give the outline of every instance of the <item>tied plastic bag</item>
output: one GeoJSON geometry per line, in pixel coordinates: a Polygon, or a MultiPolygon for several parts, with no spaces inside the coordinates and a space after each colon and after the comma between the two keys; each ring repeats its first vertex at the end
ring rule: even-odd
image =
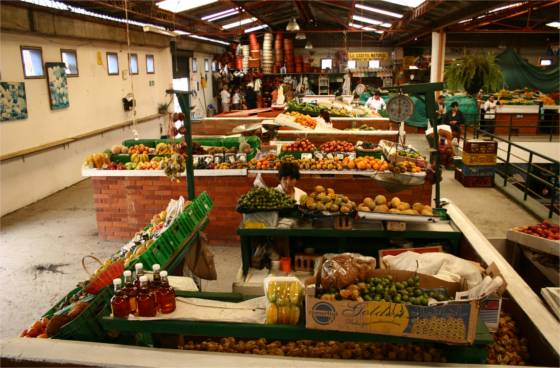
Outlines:
{"type": "Polygon", "coordinates": [[[182,214],[184,207],[184,205],[185,201],[183,196],[179,196],[181,197],[177,200],[171,200],[166,210],[167,214],[167,215],[164,227],[165,228],[169,227],[177,217],[178,217],[182,214]]]}
{"type": "Polygon", "coordinates": [[[269,275],[264,281],[264,290],[266,298],[267,324],[274,324],[295,325],[299,324],[303,308],[304,290],[305,285],[296,277],[272,277],[269,275]]]}
{"type": "Polygon", "coordinates": [[[422,274],[430,275],[443,280],[451,282],[460,282],[462,277],[466,278],[469,289],[479,285],[482,281],[482,277],[479,270],[472,264],[467,261],[452,255],[443,253],[427,253],[421,254],[408,251],[395,256],[384,256],[383,260],[389,269],[411,271],[415,271],[422,274]]]}
{"type": "Polygon", "coordinates": [[[258,173],[255,180],[253,184],[254,186],[258,186],[262,187],[267,188],[267,186],[264,180],[261,175],[261,173],[258,173]]]}
{"type": "Polygon", "coordinates": [[[359,254],[347,253],[343,253],[325,261],[322,266],[320,278],[320,284],[322,292],[326,292],[332,288],[338,290],[342,289],[351,284],[360,282],[372,277],[376,266],[376,259],[373,257],[367,257],[359,254]]]}

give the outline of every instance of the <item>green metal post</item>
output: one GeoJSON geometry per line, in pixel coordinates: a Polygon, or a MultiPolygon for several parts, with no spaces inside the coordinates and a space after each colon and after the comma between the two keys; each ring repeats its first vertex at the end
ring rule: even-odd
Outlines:
{"type": "Polygon", "coordinates": [[[194,173],[193,165],[192,136],[191,122],[190,103],[190,95],[193,93],[190,91],[182,91],[168,90],[167,93],[176,94],[178,101],[182,111],[185,115],[185,119],[183,123],[184,127],[187,129],[187,133],[184,135],[185,141],[187,145],[187,154],[189,158],[186,162],[186,174],[188,194],[188,200],[193,201],[195,198],[194,173]]]}
{"type": "Polygon", "coordinates": [[[554,181],[553,181],[550,206],[549,211],[549,219],[553,217],[554,210],[553,212],[555,202],[556,192],[556,188],[558,184],[559,176],[559,168],[560,166],[557,162],[555,166],[556,167],[554,181]]]}
{"type": "Polygon", "coordinates": [[[507,159],[505,163],[505,174],[504,183],[504,187],[507,186],[508,172],[509,163],[510,159],[511,147],[511,142],[508,142],[508,148],[507,159]]]}
{"type": "Polygon", "coordinates": [[[524,195],[524,200],[526,201],[527,199],[531,173],[532,169],[532,162],[533,154],[531,151],[529,161],[529,165],[527,171],[527,177],[525,190],[524,195]]]}

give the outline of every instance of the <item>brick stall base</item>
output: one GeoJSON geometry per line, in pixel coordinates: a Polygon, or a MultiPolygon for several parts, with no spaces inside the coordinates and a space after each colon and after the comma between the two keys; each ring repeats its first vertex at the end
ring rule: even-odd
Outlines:
{"type": "MultiPolygon", "coordinates": [[[[192,135],[231,135],[234,127],[249,123],[259,123],[264,120],[274,120],[274,118],[262,118],[251,117],[247,118],[207,118],[201,124],[192,124],[192,135]]],[[[354,118],[331,118],[334,128],[342,130],[349,128],[353,128],[354,121],[357,128],[365,124],[378,130],[398,130],[398,124],[394,123],[387,119],[370,119],[364,118],[360,119],[354,118]]],[[[423,133],[423,128],[405,125],[405,132],[409,134],[423,133]]]]}
{"type": "MultiPolygon", "coordinates": [[[[92,180],[99,239],[127,242],[131,240],[135,233],[146,226],[154,215],[166,209],[171,199],[178,199],[180,195],[187,199],[187,188],[184,177],[180,183],[170,181],[167,177],[149,176],[93,176],[92,180]]],[[[216,245],[240,245],[240,240],[236,233],[236,229],[242,221],[242,215],[235,211],[236,202],[241,195],[247,193],[255,180],[256,174],[251,173],[246,177],[195,177],[195,190],[197,195],[206,190],[215,206],[210,214],[210,223],[206,230],[210,243],[216,245]]],[[[334,189],[336,193],[344,194],[357,203],[361,203],[364,198],[383,194],[389,200],[397,195],[403,201],[412,204],[418,202],[428,205],[432,202],[432,187],[427,183],[396,194],[389,193],[374,180],[366,177],[355,177],[351,175],[334,175],[334,177],[323,177],[319,174],[302,174],[297,187],[308,193],[312,192],[314,187],[318,185],[334,189]]],[[[275,173],[262,175],[268,186],[278,186],[278,181],[275,173]]]]}

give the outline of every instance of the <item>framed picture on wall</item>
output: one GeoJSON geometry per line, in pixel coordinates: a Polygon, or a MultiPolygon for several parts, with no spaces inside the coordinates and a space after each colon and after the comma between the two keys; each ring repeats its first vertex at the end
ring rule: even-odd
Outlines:
{"type": "Polygon", "coordinates": [[[60,109],[69,107],[67,80],[65,70],[66,68],[65,63],[57,62],[46,62],[47,72],[47,78],[50,95],[51,109],[60,109]]]}
{"type": "Polygon", "coordinates": [[[27,103],[26,101],[25,82],[0,82],[0,112],[1,116],[0,121],[4,121],[24,119],[28,119],[27,103]]]}

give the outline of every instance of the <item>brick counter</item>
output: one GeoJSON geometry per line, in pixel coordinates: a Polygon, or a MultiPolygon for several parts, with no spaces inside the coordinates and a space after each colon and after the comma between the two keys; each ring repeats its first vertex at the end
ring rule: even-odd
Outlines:
{"type": "MultiPolygon", "coordinates": [[[[108,240],[128,242],[138,230],[144,228],[155,214],[165,209],[171,199],[177,199],[180,195],[187,199],[187,188],[184,176],[180,183],[174,182],[163,176],[92,176],[93,193],[97,219],[98,237],[103,240],[108,240]]],[[[236,202],[242,194],[246,194],[254,182],[256,174],[250,173],[245,177],[195,177],[195,190],[197,195],[205,191],[209,194],[215,206],[210,214],[210,223],[206,231],[212,245],[239,245],[240,241],[236,234],[236,229],[242,220],[242,215],[235,211],[236,202]]],[[[319,174],[302,174],[298,187],[308,193],[312,192],[315,186],[320,185],[346,195],[358,204],[366,197],[373,197],[384,194],[389,200],[395,196],[408,203],[422,202],[424,204],[431,204],[432,187],[427,183],[396,194],[389,193],[374,180],[367,177],[357,177],[345,174],[332,177],[323,177],[319,174]]],[[[262,175],[268,186],[276,187],[278,183],[275,172],[262,175]]]]}
{"type": "MultiPolygon", "coordinates": [[[[248,117],[244,118],[206,118],[201,124],[192,124],[192,135],[231,135],[234,127],[249,123],[259,123],[273,118],[254,117],[248,117]]],[[[357,128],[365,124],[379,130],[398,130],[398,124],[394,123],[387,119],[357,118],[331,118],[334,128],[342,130],[349,128],[353,128],[353,122],[357,123],[357,128]]],[[[421,133],[420,128],[412,126],[405,125],[405,132],[410,134],[415,133],[421,133]]]]}

